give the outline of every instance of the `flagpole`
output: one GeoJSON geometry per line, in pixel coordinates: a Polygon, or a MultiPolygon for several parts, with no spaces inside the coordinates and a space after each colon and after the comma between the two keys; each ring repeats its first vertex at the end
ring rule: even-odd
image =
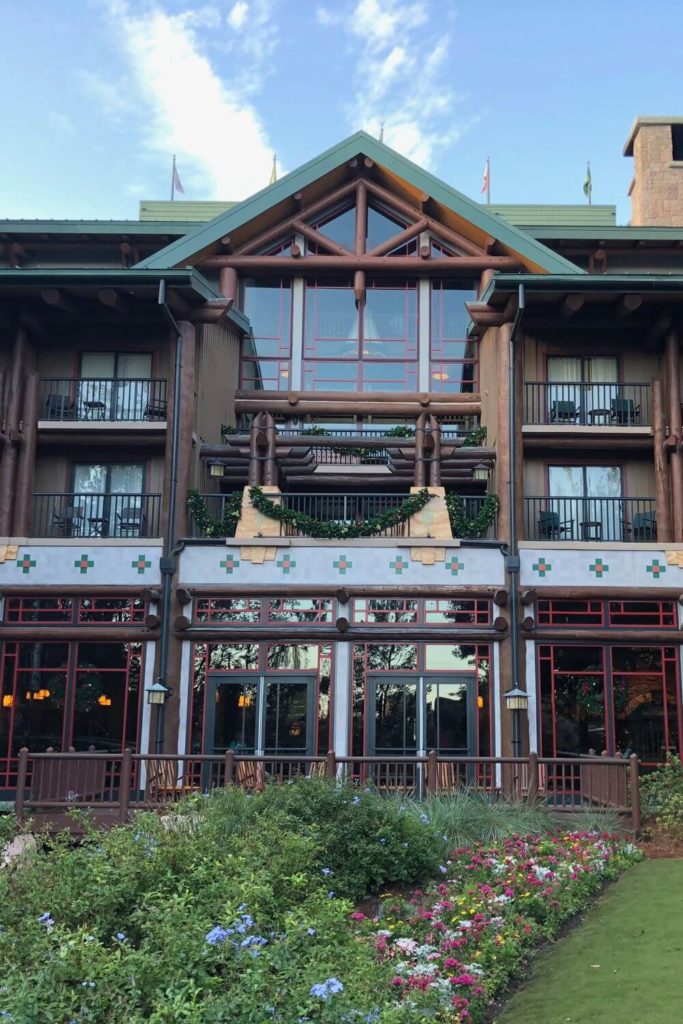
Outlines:
{"type": "Polygon", "coordinates": [[[173,155],[172,168],[171,195],[170,198],[172,202],[174,199],[175,186],[176,174],[176,154],[173,155]]]}

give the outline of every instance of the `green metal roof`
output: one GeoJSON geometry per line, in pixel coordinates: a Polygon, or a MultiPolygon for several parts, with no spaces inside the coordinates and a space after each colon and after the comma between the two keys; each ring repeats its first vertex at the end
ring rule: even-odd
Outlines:
{"type": "Polygon", "coordinates": [[[542,226],[526,227],[527,231],[538,239],[602,241],[623,241],[632,243],[641,242],[676,242],[683,239],[683,227],[644,227],[618,226],[608,227],[552,226],[542,226]]]}
{"type": "Polygon", "coordinates": [[[194,226],[197,222],[208,222],[236,205],[234,202],[208,201],[169,201],[141,200],[139,206],[139,218],[141,222],[156,221],[189,223],[194,226]]]}
{"type": "Polygon", "coordinates": [[[143,235],[147,236],[166,235],[182,236],[196,226],[194,220],[145,222],[129,220],[118,221],[96,220],[0,220],[0,235],[29,234],[62,235],[116,235],[143,235]]]}
{"type": "Polygon", "coordinates": [[[580,268],[548,248],[534,238],[459,192],[365,132],[357,132],[271,185],[238,204],[206,225],[202,225],[138,264],[142,268],[159,268],[174,267],[189,262],[195,255],[217,242],[222,236],[235,230],[351,159],[362,154],[408,182],[524,258],[550,273],[571,273],[579,275],[585,273],[580,268]]]}
{"type": "Polygon", "coordinates": [[[545,226],[595,226],[599,225],[616,226],[616,205],[562,204],[491,204],[487,209],[518,227],[531,228],[545,226]]]}
{"type": "Polygon", "coordinates": [[[518,290],[521,283],[527,290],[587,292],[609,291],[640,292],[677,292],[683,295],[683,275],[661,274],[584,275],[578,280],[576,275],[566,274],[529,274],[522,277],[518,274],[499,273],[494,275],[478,302],[485,305],[496,292],[509,293],[518,290]]]}
{"type": "MultiPolygon", "coordinates": [[[[189,288],[205,301],[214,301],[224,298],[203,275],[194,269],[166,269],[162,271],[146,269],[118,269],[114,270],[45,268],[37,269],[14,269],[1,268],[0,273],[0,288],[89,287],[130,289],[138,287],[156,287],[161,279],[174,288],[189,288]]],[[[249,333],[251,323],[241,311],[232,307],[226,315],[240,330],[249,333]]]]}

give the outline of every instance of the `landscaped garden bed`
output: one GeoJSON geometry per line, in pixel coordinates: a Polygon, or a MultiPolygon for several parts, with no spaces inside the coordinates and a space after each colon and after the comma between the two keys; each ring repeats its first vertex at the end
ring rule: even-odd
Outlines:
{"type": "Polygon", "coordinates": [[[520,971],[536,946],[589,904],[602,885],[640,856],[633,845],[591,832],[555,835],[543,809],[493,806],[469,796],[421,805],[315,781],[305,781],[249,797],[237,789],[185,801],[168,816],[139,815],[130,826],[88,835],[76,848],[67,836],[40,842],[38,851],[0,873],[0,1018],[15,1024],[118,1022],[129,1024],[267,1024],[368,1022],[482,1021],[490,1003],[520,971]],[[359,909],[370,894],[389,889],[401,895],[383,896],[370,917],[359,909]]]}

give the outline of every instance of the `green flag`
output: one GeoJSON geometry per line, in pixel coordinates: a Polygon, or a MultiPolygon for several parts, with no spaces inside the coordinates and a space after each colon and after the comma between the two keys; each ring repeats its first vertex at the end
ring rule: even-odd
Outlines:
{"type": "Polygon", "coordinates": [[[587,166],[585,180],[583,186],[583,191],[588,200],[589,204],[591,203],[592,191],[592,181],[590,165],[588,161],[587,166]]]}

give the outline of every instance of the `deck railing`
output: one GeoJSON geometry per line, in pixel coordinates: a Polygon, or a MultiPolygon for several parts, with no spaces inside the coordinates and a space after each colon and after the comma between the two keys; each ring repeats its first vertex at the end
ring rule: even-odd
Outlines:
{"type": "Polygon", "coordinates": [[[134,379],[90,378],[41,378],[42,395],[39,419],[51,421],[71,421],[164,422],[167,418],[167,379],[138,378],[134,379]]]}
{"type": "Polygon", "coordinates": [[[158,537],[160,533],[161,494],[145,493],[99,493],[64,492],[60,493],[33,493],[33,537],[102,537],[141,538],[158,537]]]}
{"type": "Polygon", "coordinates": [[[651,387],[649,383],[579,382],[524,382],[524,423],[557,426],[608,426],[618,428],[651,425],[651,387]]]}
{"type": "Polygon", "coordinates": [[[533,753],[528,758],[444,757],[433,751],[422,757],[337,757],[331,750],[326,756],[237,754],[231,750],[222,755],[138,755],[128,751],[115,755],[108,753],[32,753],[23,748],[18,759],[15,809],[19,819],[36,814],[57,815],[80,807],[107,814],[111,820],[127,821],[132,809],[164,809],[191,793],[204,793],[233,784],[256,792],[271,784],[281,784],[295,778],[322,777],[375,788],[381,793],[421,799],[434,794],[450,795],[467,788],[497,798],[539,804],[554,813],[568,813],[588,809],[609,810],[629,817],[634,832],[640,829],[639,758],[542,758],[533,753]]]}
{"type": "Polygon", "coordinates": [[[656,503],[654,498],[638,497],[620,498],[540,496],[524,498],[526,539],[533,540],[604,541],[645,543],[657,541],[656,503]]]}

